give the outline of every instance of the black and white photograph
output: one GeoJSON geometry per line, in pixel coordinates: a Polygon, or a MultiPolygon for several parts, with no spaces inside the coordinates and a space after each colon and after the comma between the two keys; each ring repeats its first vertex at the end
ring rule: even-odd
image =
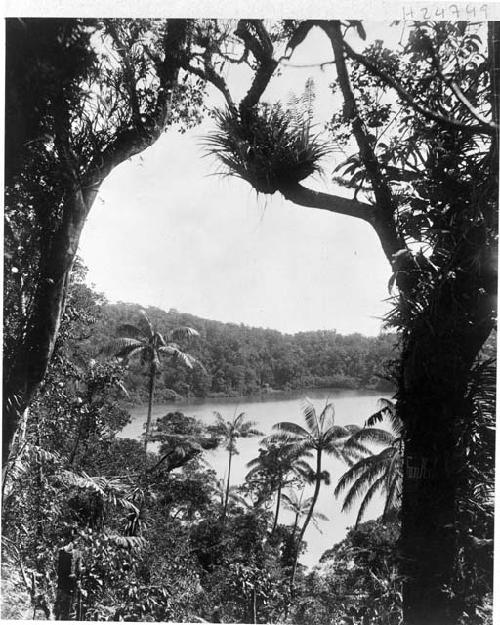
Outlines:
{"type": "Polygon", "coordinates": [[[351,6],[347,3],[229,3],[93,2],[31,4],[9,2],[3,21],[4,160],[2,462],[0,615],[2,622],[42,620],[311,625],[494,625],[493,602],[500,88],[500,3],[398,2],[351,6]]]}

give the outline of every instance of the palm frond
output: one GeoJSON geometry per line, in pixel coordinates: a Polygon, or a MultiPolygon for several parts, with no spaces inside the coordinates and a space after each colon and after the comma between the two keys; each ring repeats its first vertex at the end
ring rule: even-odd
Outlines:
{"type": "Polygon", "coordinates": [[[291,422],[279,422],[273,426],[273,429],[277,430],[286,434],[306,439],[310,439],[312,438],[310,433],[302,427],[295,423],[291,422]]]}
{"type": "Polygon", "coordinates": [[[368,505],[372,499],[378,489],[383,488],[384,478],[383,476],[373,482],[367,491],[361,503],[356,520],[355,525],[356,526],[360,523],[368,505]]]}
{"type": "Polygon", "coordinates": [[[123,536],[115,534],[111,534],[107,533],[106,537],[117,546],[131,550],[139,550],[143,548],[147,545],[147,541],[144,537],[138,536],[123,536]]]}
{"type": "Polygon", "coordinates": [[[369,417],[366,420],[364,426],[367,427],[372,427],[377,423],[383,421],[385,415],[384,410],[378,410],[378,411],[374,413],[369,417]]]}
{"type": "Polygon", "coordinates": [[[333,425],[323,434],[322,440],[325,445],[329,445],[333,440],[338,442],[341,438],[345,440],[349,438],[350,433],[345,427],[337,425],[333,425]]]}
{"type": "Polygon", "coordinates": [[[258,436],[263,436],[263,432],[262,432],[255,427],[257,425],[256,422],[249,421],[240,425],[239,430],[239,437],[258,436]]]}
{"type": "Polygon", "coordinates": [[[327,402],[324,407],[320,415],[320,422],[322,430],[325,426],[329,429],[335,426],[335,409],[332,403],[327,402]]]}
{"type": "Polygon", "coordinates": [[[337,497],[350,484],[356,483],[358,479],[368,473],[374,465],[380,464],[377,460],[376,456],[372,455],[360,460],[346,471],[340,478],[334,491],[334,495],[337,497]]]}
{"type": "Polygon", "coordinates": [[[387,398],[379,398],[378,402],[379,406],[379,410],[368,418],[365,422],[365,427],[372,427],[377,423],[381,422],[385,417],[389,420],[392,430],[396,436],[401,436],[403,431],[403,424],[397,413],[395,402],[387,398]]]}
{"type": "Polygon", "coordinates": [[[101,349],[99,353],[106,357],[127,357],[132,351],[140,349],[146,349],[144,342],[135,338],[125,337],[119,337],[104,345],[101,349]]]}
{"type": "MultiPolygon", "coordinates": [[[[304,477],[310,474],[313,470],[311,466],[304,460],[300,460],[295,463],[293,467],[293,471],[300,477],[304,477]]],[[[313,455],[309,453],[307,454],[310,458],[313,455]]]]}
{"type": "Polygon", "coordinates": [[[154,328],[145,310],[141,310],[140,313],[141,313],[140,322],[144,329],[144,332],[146,336],[151,337],[154,335],[154,328]]]}
{"type": "Polygon", "coordinates": [[[264,433],[256,428],[253,427],[251,428],[246,429],[240,433],[240,437],[242,438],[246,438],[256,436],[262,436],[265,434],[264,433]]]}
{"type": "Polygon", "coordinates": [[[320,425],[317,417],[315,408],[311,401],[306,397],[305,397],[303,401],[302,409],[305,421],[310,431],[314,437],[318,437],[320,433],[320,425]]]}
{"type": "Polygon", "coordinates": [[[180,326],[169,330],[167,335],[168,339],[180,340],[197,336],[199,336],[199,332],[193,328],[186,326],[180,326]]]}
{"type": "MultiPolygon", "coordinates": [[[[304,490],[302,489],[300,493],[300,498],[295,490],[289,488],[288,492],[282,492],[282,498],[287,508],[293,511],[298,510],[303,504],[303,500],[304,490]]],[[[310,498],[304,502],[307,506],[311,498],[310,498]]]]}
{"type": "Polygon", "coordinates": [[[346,443],[346,447],[352,442],[364,442],[380,444],[387,446],[391,445],[396,438],[389,432],[380,428],[366,427],[353,434],[346,443]]]}
{"type": "Polygon", "coordinates": [[[193,368],[198,361],[192,356],[181,350],[172,344],[168,344],[162,346],[158,348],[158,352],[169,355],[175,360],[181,362],[189,368],[193,368]]]}
{"type": "Polygon", "coordinates": [[[153,336],[153,343],[158,347],[165,346],[167,343],[164,337],[160,332],[156,331],[153,336]]]}
{"type": "Polygon", "coordinates": [[[399,509],[401,501],[402,489],[402,475],[400,472],[393,476],[391,481],[386,479],[385,489],[386,493],[386,498],[383,513],[383,518],[385,518],[391,511],[399,509]]]}
{"type": "Polygon", "coordinates": [[[234,417],[232,422],[233,428],[239,428],[246,416],[246,412],[242,412],[238,414],[238,415],[234,417]]]}
{"type": "Polygon", "coordinates": [[[378,401],[379,407],[380,405],[380,410],[385,411],[383,410],[388,411],[394,413],[396,412],[396,407],[394,401],[391,400],[387,398],[381,397],[378,401]]]}

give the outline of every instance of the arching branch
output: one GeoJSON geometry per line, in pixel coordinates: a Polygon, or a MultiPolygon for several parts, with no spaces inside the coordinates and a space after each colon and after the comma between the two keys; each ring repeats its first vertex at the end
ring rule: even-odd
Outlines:
{"type": "Polygon", "coordinates": [[[253,55],[257,63],[257,68],[250,88],[240,104],[240,111],[244,111],[258,104],[279,62],[273,59],[273,46],[270,38],[263,24],[260,20],[239,20],[235,33],[253,55]],[[252,28],[256,34],[251,33],[252,28]]]}
{"type": "Polygon", "coordinates": [[[391,189],[382,171],[371,141],[366,131],[362,120],[360,116],[349,77],[344,54],[344,39],[342,35],[340,22],[336,21],[318,23],[328,37],[331,43],[337,70],[338,80],[344,100],[344,108],[346,116],[350,119],[355,139],[359,149],[359,154],[371,182],[376,201],[376,205],[371,223],[379,236],[386,257],[391,263],[394,253],[406,247],[404,239],[398,235],[396,228],[394,217],[396,206],[393,198],[391,189]]]}
{"type": "MultiPolygon", "coordinates": [[[[447,117],[417,102],[413,96],[405,89],[397,79],[393,77],[363,55],[355,52],[347,42],[343,39],[343,46],[346,53],[351,59],[361,64],[371,73],[376,76],[389,87],[393,88],[402,100],[423,116],[438,123],[447,128],[458,130],[471,134],[481,134],[494,135],[497,130],[496,125],[485,120],[478,116],[477,112],[472,114],[481,122],[478,124],[468,124],[459,120],[447,117]]],[[[459,87],[450,85],[455,94],[464,105],[465,103],[458,95],[459,87]]],[[[472,112],[470,103],[467,103],[467,108],[472,112]]]]}

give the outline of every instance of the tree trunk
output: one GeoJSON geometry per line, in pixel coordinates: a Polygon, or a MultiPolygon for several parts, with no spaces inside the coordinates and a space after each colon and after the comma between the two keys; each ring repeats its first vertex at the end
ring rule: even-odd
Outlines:
{"type": "Polygon", "coordinates": [[[277,497],[277,501],[274,519],[273,524],[271,531],[271,535],[273,534],[276,528],[277,524],[280,507],[281,499],[281,494],[282,486],[281,479],[278,486],[277,497]]]}
{"type": "Polygon", "coordinates": [[[296,571],[298,563],[300,545],[306,530],[312,517],[315,505],[319,494],[321,483],[321,462],[322,450],[318,448],[317,453],[316,480],[315,489],[309,510],[303,526],[298,537],[297,542],[296,552],[291,579],[291,586],[293,588],[296,571]]]}
{"type": "Polygon", "coordinates": [[[80,443],[83,431],[85,416],[83,413],[80,416],[78,428],[73,447],[68,460],[68,465],[72,466],[75,460],[76,456],[80,443]]]}
{"type": "Polygon", "coordinates": [[[398,395],[398,410],[405,427],[405,443],[402,510],[402,573],[405,578],[403,596],[405,625],[456,625],[463,612],[463,600],[454,590],[454,582],[457,576],[458,532],[457,518],[460,489],[465,487],[461,474],[466,461],[459,445],[460,429],[473,418],[473,404],[467,398],[471,369],[481,347],[492,329],[491,313],[484,316],[485,297],[478,295],[478,283],[469,276],[442,288],[420,323],[415,323],[405,345],[398,395]]]}
{"type": "Polygon", "coordinates": [[[154,394],[155,385],[156,369],[153,361],[150,366],[149,388],[148,397],[148,409],[146,423],[145,437],[144,444],[144,449],[147,453],[147,446],[149,441],[151,424],[152,413],[152,409],[154,394]]]}
{"type": "MultiPolygon", "coordinates": [[[[44,236],[44,247],[41,251],[40,272],[33,300],[32,310],[25,324],[26,329],[13,359],[4,370],[3,388],[2,467],[7,463],[12,441],[19,424],[20,416],[30,403],[44,377],[53,352],[64,308],[70,274],[83,226],[103,181],[115,167],[155,143],[165,129],[171,110],[173,88],[177,80],[188,29],[187,20],[170,20],[164,43],[165,58],[159,76],[161,86],[151,127],[127,129],[117,134],[112,142],[89,163],[72,161],[60,159],[61,177],[67,180],[66,199],[62,208],[62,217],[55,231],[47,231],[44,236]],[[86,170],[85,174],[78,173],[82,167],[86,170]]],[[[67,134],[71,133],[71,128],[65,128],[67,134]]]]}
{"type": "Polygon", "coordinates": [[[55,620],[75,620],[75,601],[77,593],[77,583],[80,569],[81,553],[73,547],[73,542],[59,550],[58,563],[58,577],[55,607],[55,620]]]}
{"type": "Polygon", "coordinates": [[[292,539],[296,538],[295,537],[296,532],[298,524],[299,516],[299,512],[297,512],[295,516],[294,525],[292,531],[292,539]]]}
{"type": "Polygon", "coordinates": [[[227,512],[228,506],[230,487],[231,463],[232,465],[232,453],[233,452],[229,451],[228,472],[226,491],[224,506],[223,513],[223,520],[225,520],[227,512]]]}

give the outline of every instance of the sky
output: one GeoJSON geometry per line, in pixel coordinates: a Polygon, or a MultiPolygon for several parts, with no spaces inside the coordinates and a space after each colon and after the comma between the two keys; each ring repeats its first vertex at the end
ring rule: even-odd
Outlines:
{"type": "MultiPolygon", "coordinates": [[[[218,175],[218,166],[213,157],[204,156],[203,139],[212,128],[210,119],[183,135],[171,128],[152,147],[115,169],[104,182],[82,234],[79,253],[89,270],[88,280],[111,301],[122,301],[175,309],[208,318],[289,332],[323,329],[334,329],[342,333],[379,334],[383,315],[389,310],[387,285],[390,277],[390,268],[374,232],[369,225],[351,218],[294,205],[278,195],[258,196],[248,184],[238,179],[218,175]]],[[[327,87],[335,78],[333,67],[297,67],[331,60],[331,51],[323,34],[318,30],[300,47],[280,76],[272,82],[263,99],[269,101],[286,100],[291,92],[300,95],[309,76],[315,80],[317,132],[321,132],[332,111],[341,104],[327,87]]],[[[329,179],[334,166],[346,156],[336,153],[324,164],[324,175],[303,182],[316,189],[349,195],[349,191],[335,188],[329,179]]],[[[243,70],[228,77],[231,91],[237,100],[247,91],[249,78],[243,70]]],[[[376,23],[365,25],[371,37],[397,40],[400,33],[376,23]]],[[[211,92],[208,102],[210,106],[220,105],[220,98],[211,92]]]]}

